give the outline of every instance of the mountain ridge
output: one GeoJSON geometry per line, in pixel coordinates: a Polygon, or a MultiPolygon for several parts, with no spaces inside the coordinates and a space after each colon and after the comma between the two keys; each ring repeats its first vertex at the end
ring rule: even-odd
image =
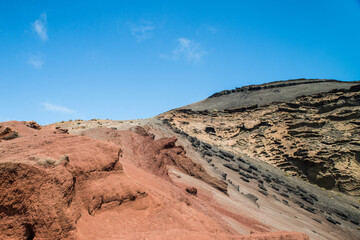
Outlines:
{"type": "Polygon", "coordinates": [[[291,100],[304,95],[310,95],[324,92],[328,92],[335,89],[348,89],[353,86],[360,84],[360,81],[344,81],[329,79],[296,79],[294,80],[277,81],[256,85],[251,85],[245,86],[231,90],[226,90],[212,94],[212,95],[205,99],[176,109],[190,109],[195,111],[214,110],[212,109],[221,110],[256,105],[261,106],[270,104],[274,102],[282,102],[291,100]]]}
{"type": "Polygon", "coordinates": [[[360,84],[360,81],[344,81],[333,79],[317,79],[297,78],[299,79],[294,79],[284,80],[274,81],[266,83],[260,84],[255,84],[247,85],[230,90],[225,90],[218,92],[215,93],[208,97],[209,98],[217,97],[218,96],[225,95],[237,92],[251,91],[255,91],[263,89],[272,88],[276,88],[306,84],[310,84],[322,82],[350,82],[355,82],[360,84]]]}

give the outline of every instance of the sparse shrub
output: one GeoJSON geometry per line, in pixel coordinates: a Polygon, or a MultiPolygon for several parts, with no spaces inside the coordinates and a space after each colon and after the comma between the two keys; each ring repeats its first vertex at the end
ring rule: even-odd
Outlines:
{"type": "Polygon", "coordinates": [[[44,159],[40,158],[37,158],[37,161],[39,165],[44,166],[50,165],[54,166],[56,162],[56,160],[49,158],[44,159]]]}
{"type": "Polygon", "coordinates": [[[34,159],[37,160],[37,163],[42,166],[56,166],[62,162],[65,161],[69,162],[69,158],[68,155],[63,155],[63,156],[56,160],[55,159],[47,158],[45,159],[37,157],[34,159]]]}

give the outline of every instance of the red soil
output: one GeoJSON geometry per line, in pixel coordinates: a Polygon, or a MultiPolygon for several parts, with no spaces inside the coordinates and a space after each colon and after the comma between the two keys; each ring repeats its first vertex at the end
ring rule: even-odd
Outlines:
{"type": "MultiPolygon", "coordinates": [[[[308,239],[304,234],[288,232],[254,234],[247,236],[240,235],[217,216],[218,212],[211,205],[217,205],[209,198],[202,198],[202,193],[197,192],[199,196],[192,196],[172,182],[167,171],[169,166],[176,167],[181,171],[204,181],[218,189],[226,192],[226,184],[210,175],[199,165],[194,163],[186,156],[183,148],[175,145],[176,138],[154,140],[152,135],[139,128],[136,132],[105,129],[96,129],[84,132],[83,136],[65,135],[63,130],[50,127],[41,127],[24,122],[6,122],[0,124],[3,129],[7,127],[18,133],[18,138],[0,141],[0,239],[270,239],[308,239]],[[203,208],[196,206],[208,206],[203,208]]],[[[247,225],[250,229],[256,221],[249,218],[247,225]]]]}

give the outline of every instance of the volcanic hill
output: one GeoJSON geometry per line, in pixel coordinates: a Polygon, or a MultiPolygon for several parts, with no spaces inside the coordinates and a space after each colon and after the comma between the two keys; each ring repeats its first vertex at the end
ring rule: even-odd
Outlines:
{"type": "Polygon", "coordinates": [[[0,123],[0,239],[231,239],[294,240],[317,239],[360,239],[359,164],[359,82],[343,82],[331,80],[312,80],[302,79],[245,87],[218,93],[200,102],[167,112],[156,117],[142,120],[120,121],[94,119],[87,121],[78,120],[61,122],[42,127],[34,122],[23,122],[13,121],[0,123]]]}
{"type": "Polygon", "coordinates": [[[283,170],[293,176],[298,176],[303,179],[326,189],[334,190],[356,196],[360,196],[360,89],[360,82],[343,82],[332,80],[302,79],[298,80],[282,81],[255,86],[248,86],[229,91],[224,91],[217,93],[202,101],[163,114],[159,117],[168,121],[172,127],[209,143],[239,154],[245,154],[269,163],[283,170]]]}

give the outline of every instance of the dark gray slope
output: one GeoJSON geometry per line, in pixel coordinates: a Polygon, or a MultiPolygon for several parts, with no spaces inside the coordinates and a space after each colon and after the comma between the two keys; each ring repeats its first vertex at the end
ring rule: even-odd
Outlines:
{"type": "Polygon", "coordinates": [[[213,94],[213,95],[206,99],[192,104],[181,107],[180,109],[190,109],[194,111],[213,110],[220,110],[244,107],[254,105],[267,105],[274,102],[282,102],[292,100],[299,96],[308,95],[324,92],[328,92],[334,89],[348,89],[355,85],[359,85],[360,81],[347,82],[334,80],[320,79],[297,79],[295,80],[280,81],[257,85],[252,85],[234,89],[235,90],[227,90],[213,94]]]}

